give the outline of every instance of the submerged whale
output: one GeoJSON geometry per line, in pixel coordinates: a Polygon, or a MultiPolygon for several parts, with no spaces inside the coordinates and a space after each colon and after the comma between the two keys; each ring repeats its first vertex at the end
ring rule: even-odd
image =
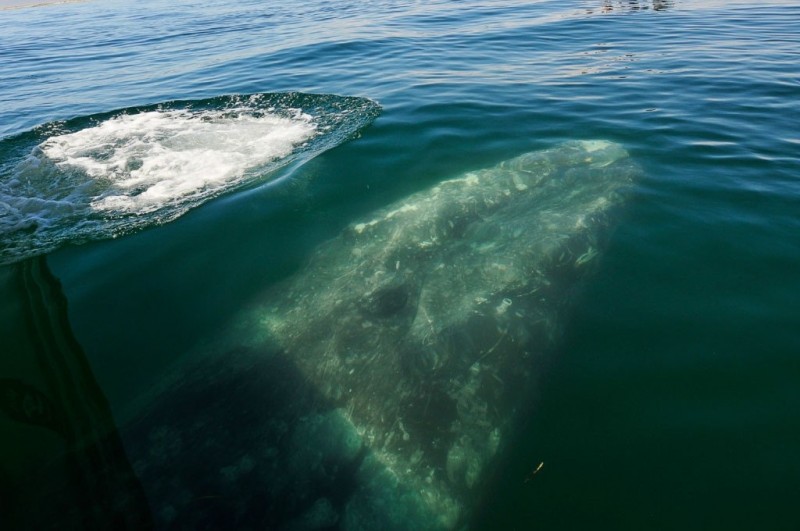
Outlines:
{"type": "MultiPolygon", "coordinates": [[[[226,387],[235,396],[246,391],[243,381],[258,381],[268,388],[278,366],[291,366],[292,379],[313,390],[316,406],[290,423],[282,412],[272,454],[239,449],[249,460],[248,471],[260,466],[258,455],[271,455],[272,473],[260,476],[268,483],[278,476],[294,476],[299,483],[330,487],[330,493],[299,494],[299,487],[274,486],[267,489],[278,499],[306,498],[305,506],[294,511],[290,529],[313,529],[315,520],[342,529],[451,529],[465,525],[481,494],[481,485],[513,437],[522,415],[530,409],[532,390],[545,358],[558,344],[567,310],[584,278],[593,269],[640,169],[619,144],[599,140],[568,142],[550,149],[524,154],[490,168],[469,172],[418,192],[348,226],[340,235],[319,247],[297,274],[274,286],[242,314],[209,349],[241,368],[220,368],[224,362],[210,363],[203,379],[223,401],[226,387]],[[293,464],[308,459],[307,470],[293,464]]],[[[164,415],[134,449],[147,454],[147,442],[169,422],[164,415]]],[[[172,400],[182,392],[198,392],[203,386],[184,382],[170,391],[172,400]]],[[[163,486],[164,469],[153,472],[163,486]]],[[[163,488],[156,495],[161,500],[171,497],[163,488]]]]}

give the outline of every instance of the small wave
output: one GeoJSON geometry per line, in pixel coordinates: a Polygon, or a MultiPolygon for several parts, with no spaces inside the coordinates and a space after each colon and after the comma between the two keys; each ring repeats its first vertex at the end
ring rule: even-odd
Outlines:
{"type": "Polygon", "coordinates": [[[264,182],[285,164],[308,159],[350,138],[377,116],[380,107],[370,100],[362,98],[287,93],[220,97],[207,100],[172,102],[50,123],[0,143],[0,263],[7,263],[52,250],[63,243],[113,237],[151,225],[165,223],[221,193],[250,184],[264,182]]]}

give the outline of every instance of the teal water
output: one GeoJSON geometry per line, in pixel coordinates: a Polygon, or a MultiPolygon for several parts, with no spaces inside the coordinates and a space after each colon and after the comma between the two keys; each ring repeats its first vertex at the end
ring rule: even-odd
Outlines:
{"type": "MultiPolygon", "coordinates": [[[[532,413],[508,453],[485,480],[485,495],[476,506],[473,527],[488,529],[797,529],[800,488],[800,363],[800,221],[800,8],[795,2],[606,1],[325,2],[188,1],[82,2],[0,11],[0,130],[4,194],[22,142],[38,126],[178,100],[208,100],[222,95],[291,92],[367,98],[382,108],[373,122],[312,159],[279,167],[271,177],[235,188],[164,224],[145,223],[116,237],[40,248],[67,301],[69,322],[122,433],[148,390],[188,363],[196,348],[230,325],[235,315],[278,281],[297,272],[314,248],[363,215],[444,179],[567,140],[601,138],[623,145],[644,170],[599,267],[570,313],[563,342],[543,373],[532,413]],[[527,483],[525,478],[542,461],[542,469],[527,483]]],[[[28,336],[4,331],[2,351],[15,353],[28,336]]],[[[17,293],[7,289],[0,301],[5,316],[17,306],[17,293]]],[[[17,204],[7,196],[0,208],[5,223],[17,204]]],[[[237,429],[243,439],[251,436],[243,419],[237,429]]],[[[18,360],[6,359],[0,367],[15,367],[18,360]]],[[[14,475],[2,467],[0,480],[14,475]]]]}

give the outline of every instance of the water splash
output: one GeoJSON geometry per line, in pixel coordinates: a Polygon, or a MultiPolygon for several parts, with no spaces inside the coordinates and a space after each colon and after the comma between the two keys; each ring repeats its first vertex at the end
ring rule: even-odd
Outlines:
{"type": "Polygon", "coordinates": [[[166,223],[210,199],[235,188],[269,181],[281,167],[293,162],[306,160],[347,140],[373,120],[380,110],[375,102],[363,98],[288,93],[222,97],[196,101],[176,101],[45,124],[31,131],[0,141],[0,263],[8,263],[53,250],[63,244],[118,236],[148,226],[166,223]]]}

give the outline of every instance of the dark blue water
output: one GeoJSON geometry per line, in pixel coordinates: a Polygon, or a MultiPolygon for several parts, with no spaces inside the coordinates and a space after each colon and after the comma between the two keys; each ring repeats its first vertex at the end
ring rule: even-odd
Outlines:
{"type": "MultiPolygon", "coordinates": [[[[277,281],[295,273],[312,250],[357,217],[448,177],[567,140],[600,138],[623,144],[644,171],[600,265],[571,312],[562,345],[541,378],[534,410],[508,454],[485,481],[485,496],[475,508],[474,527],[493,529],[797,529],[800,488],[800,152],[800,7],[796,2],[588,1],[282,2],[281,1],[82,2],[0,11],[0,142],[9,154],[20,136],[38,125],[174,100],[202,100],[228,94],[299,92],[368,98],[380,104],[381,114],[353,138],[303,164],[289,165],[267,183],[253,183],[200,206],[172,222],[115,238],[63,246],[45,259],[67,300],[69,323],[121,428],[149,389],[189,361],[198,346],[227,327],[243,308],[277,281]],[[545,463],[530,482],[524,479],[539,462],[545,463]]],[[[11,374],[19,364],[0,348],[0,370],[11,374]]],[[[1,294],[4,316],[17,307],[15,291],[1,294]]],[[[0,468],[0,480],[13,485],[15,467],[0,468]]],[[[27,340],[22,332],[0,339],[14,347],[27,340]]]]}

